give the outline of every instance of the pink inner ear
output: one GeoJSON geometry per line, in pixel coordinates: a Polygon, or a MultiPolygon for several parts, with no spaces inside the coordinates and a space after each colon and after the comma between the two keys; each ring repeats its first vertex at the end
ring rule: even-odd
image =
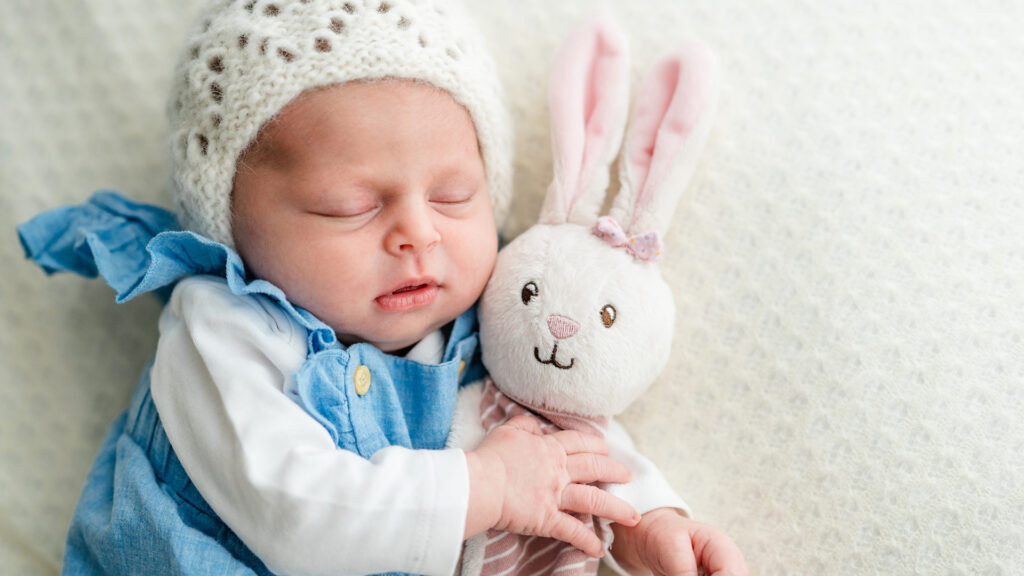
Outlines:
{"type": "Polygon", "coordinates": [[[569,215],[594,171],[610,160],[603,157],[607,154],[609,133],[613,131],[617,112],[623,108],[626,91],[621,88],[627,79],[626,55],[622,41],[616,31],[601,21],[596,21],[592,30],[577,34],[566,41],[558,58],[552,67],[550,102],[558,163],[562,172],[558,176],[563,188],[565,214],[569,215]]]}
{"type": "Polygon", "coordinates": [[[705,106],[712,76],[710,56],[699,49],[690,52],[675,54],[658,62],[645,79],[639,94],[639,100],[628,138],[627,167],[637,194],[633,219],[650,205],[656,192],[677,159],[677,154],[696,125],[705,106]]]}

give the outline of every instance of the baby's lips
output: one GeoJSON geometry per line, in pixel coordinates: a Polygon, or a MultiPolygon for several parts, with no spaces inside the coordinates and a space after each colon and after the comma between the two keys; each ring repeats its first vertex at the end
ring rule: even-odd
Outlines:
{"type": "Polygon", "coordinates": [[[428,276],[414,277],[404,279],[392,286],[390,290],[380,295],[378,298],[416,290],[425,286],[430,286],[439,287],[439,283],[435,278],[428,276]]]}
{"type": "Polygon", "coordinates": [[[428,283],[402,287],[393,292],[376,297],[377,304],[386,312],[406,312],[427,306],[435,300],[439,292],[439,287],[435,284],[428,283]]]}

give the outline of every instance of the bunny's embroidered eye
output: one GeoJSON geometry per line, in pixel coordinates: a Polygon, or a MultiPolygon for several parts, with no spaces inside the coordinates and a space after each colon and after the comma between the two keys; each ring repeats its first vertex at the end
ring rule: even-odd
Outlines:
{"type": "Polygon", "coordinates": [[[603,323],[606,328],[610,328],[614,323],[617,317],[617,312],[614,306],[610,304],[604,306],[601,310],[601,318],[603,323]]]}
{"type": "Polygon", "coordinates": [[[536,298],[539,292],[537,285],[531,281],[524,285],[521,292],[521,296],[523,303],[527,305],[536,298]]]}

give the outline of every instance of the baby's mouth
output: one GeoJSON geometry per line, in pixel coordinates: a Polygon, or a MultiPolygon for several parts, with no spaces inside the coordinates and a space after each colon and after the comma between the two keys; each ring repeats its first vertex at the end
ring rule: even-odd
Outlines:
{"type": "Polygon", "coordinates": [[[439,286],[432,280],[415,281],[396,289],[389,293],[378,296],[375,300],[380,307],[387,312],[404,312],[427,306],[435,300],[439,291],[439,286]]]}

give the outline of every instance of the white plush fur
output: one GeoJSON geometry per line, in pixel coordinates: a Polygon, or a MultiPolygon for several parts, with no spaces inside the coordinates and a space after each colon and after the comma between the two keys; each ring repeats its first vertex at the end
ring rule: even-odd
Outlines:
{"type": "MultiPolygon", "coordinates": [[[[451,428],[446,443],[446,448],[459,448],[465,450],[471,450],[477,446],[485,435],[480,416],[480,407],[483,389],[483,382],[479,381],[464,386],[459,390],[451,428]]],[[[464,545],[461,560],[456,572],[457,576],[475,576],[481,574],[487,537],[487,533],[483,532],[467,540],[464,545]]]]}
{"type": "Polygon", "coordinates": [[[456,447],[466,449],[471,449],[477,446],[485,435],[480,419],[480,405],[482,397],[483,382],[479,381],[463,386],[459,391],[456,402],[452,425],[446,443],[446,447],[456,447]]]}
{"type": "Polygon", "coordinates": [[[592,234],[590,229],[570,223],[556,226],[536,225],[503,249],[480,305],[481,337],[484,362],[501,390],[530,404],[587,416],[618,415],[652,383],[667,362],[671,344],[675,313],[671,290],[661,277],[657,264],[638,261],[621,248],[613,248],[592,234]],[[579,332],[570,338],[556,340],[548,329],[547,319],[554,314],[571,318],[580,324],[579,332]],[[607,328],[602,321],[601,309],[610,303],[616,310],[615,322],[607,328]],[[528,305],[523,302],[522,289],[530,281],[538,287],[538,294],[528,305]],[[572,368],[562,369],[536,361],[537,355],[547,361],[557,343],[557,361],[572,368]]]}

